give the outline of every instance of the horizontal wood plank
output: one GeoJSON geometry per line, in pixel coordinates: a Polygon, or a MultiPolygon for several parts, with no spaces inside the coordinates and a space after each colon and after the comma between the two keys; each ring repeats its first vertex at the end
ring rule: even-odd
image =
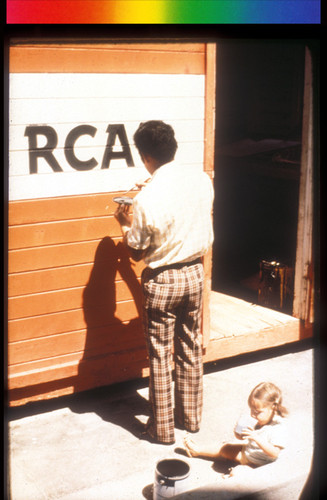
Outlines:
{"type": "MultiPolygon", "coordinates": [[[[40,73],[16,74],[11,80],[12,91],[10,95],[11,100],[34,99],[56,99],[69,98],[73,99],[95,97],[99,100],[109,97],[113,98],[124,97],[130,100],[141,99],[169,97],[204,96],[204,75],[165,74],[138,74],[132,73],[128,74],[112,73],[98,74],[86,73],[82,74],[40,73]]],[[[175,131],[179,140],[185,141],[190,140],[199,140],[199,135],[203,136],[203,130],[199,130],[196,125],[185,120],[177,124],[175,131]]],[[[106,121],[100,121],[92,120],[92,125],[98,130],[92,140],[92,144],[103,147],[105,142],[107,125],[114,122],[111,113],[106,115],[106,121]]],[[[130,140],[129,144],[133,145],[133,135],[139,124],[139,118],[135,121],[129,119],[125,124],[126,133],[130,140]]],[[[66,126],[64,122],[59,122],[61,133],[66,137],[72,126],[71,120],[66,126]]],[[[14,136],[21,135],[24,131],[19,124],[14,122],[12,132],[14,136]]],[[[12,142],[10,137],[9,145],[12,142]]]]}
{"type": "MultiPolygon", "coordinates": [[[[9,275],[8,280],[8,298],[12,297],[64,289],[86,286],[91,276],[92,271],[94,271],[95,263],[91,262],[92,263],[82,264],[46,269],[35,271],[21,272],[9,275]]],[[[107,268],[112,266],[111,275],[115,275],[115,281],[122,280],[127,273],[132,276],[134,275],[139,278],[144,267],[142,263],[135,263],[131,259],[128,265],[123,271],[118,260],[113,267],[113,261],[109,258],[104,257],[102,261],[97,260],[97,266],[101,266],[104,272],[108,274],[107,268]]],[[[48,266],[52,265],[52,262],[48,262],[48,266]]]]}
{"type": "Polygon", "coordinates": [[[44,247],[25,248],[14,250],[10,250],[8,254],[8,269],[9,273],[18,273],[26,271],[30,271],[67,266],[71,266],[81,264],[94,263],[96,252],[100,244],[109,241],[105,244],[111,245],[112,242],[117,245],[121,242],[121,236],[116,238],[104,237],[106,238],[87,241],[76,242],[65,244],[51,245],[44,247]]]}
{"type": "MultiPolygon", "coordinates": [[[[157,97],[142,99],[128,97],[114,98],[109,97],[101,99],[86,97],[73,100],[71,98],[47,100],[48,124],[57,128],[61,123],[68,124],[88,124],[101,121],[106,123],[110,116],[111,123],[125,123],[129,121],[147,120],[153,118],[154,114],[152,110],[155,106],[155,114],[163,120],[171,121],[184,120],[200,120],[204,118],[204,96],[191,97],[175,96],[165,98],[157,97]],[[108,117],[104,113],[105,109],[110,109],[111,113],[108,117]],[[84,105],[87,99],[87,106],[84,105]]],[[[15,125],[28,125],[27,118],[33,123],[41,123],[45,118],[45,113],[40,104],[40,99],[13,100],[10,104],[10,115],[15,117],[15,125]]],[[[103,158],[105,143],[98,150],[98,161],[103,158]]],[[[95,151],[90,149],[85,154],[88,159],[95,151]]],[[[137,158],[136,151],[133,157],[137,158]]]]}
{"type": "Polygon", "coordinates": [[[9,344],[8,353],[9,364],[13,365],[32,362],[44,359],[48,359],[49,366],[53,361],[57,357],[75,353],[80,354],[80,359],[86,359],[105,354],[123,351],[137,348],[141,346],[144,347],[145,343],[142,327],[141,320],[138,319],[130,323],[116,325],[114,330],[110,326],[65,333],[37,339],[32,339],[9,344]]]}
{"type": "Polygon", "coordinates": [[[60,267],[56,269],[48,269],[37,271],[18,273],[8,276],[8,294],[9,298],[19,296],[69,288],[73,288],[87,285],[93,266],[90,262],[89,264],[84,264],[64,267],[60,267]]]}
{"type": "Polygon", "coordinates": [[[32,362],[12,365],[9,371],[10,388],[28,387],[30,385],[41,384],[56,380],[64,379],[72,376],[77,377],[84,367],[91,364],[100,377],[95,386],[104,385],[99,380],[105,381],[108,373],[116,378],[114,374],[110,368],[107,373],[101,373],[102,369],[101,366],[105,360],[110,360],[112,366],[120,362],[123,358],[125,363],[120,366],[123,371],[127,371],[126,369],[135,359],[140,360],[145,367],[148,366],[148,359],[144,345],[135,349],[126,349],[120,352],[107,353],[89,358],[85,358],[79,353],[70,354],[63,356],[52,357],[51,364],[45,365],[42,359],[32,362]]]}
{"type": "MultiPolygon", "coordinates": [[[[33,200],[13,201],[9,203],[8,212],[8,220],[9,226],[58,221],[92,217],[107,216],[112,216],[116,209],[118,204],[113,201],[113,197],[121,196],[123,192],[117,192],[113,193],[108,193],[93,195],[57,197],[33,200]]],[[[128,193],[128,196],[133,197],[140,191],[136,190],[128,193]]]]}
{"type": "Polygon", "coordinates": [[[104,49],[109,51],[112,50],[116,51],[121,50],[125,52],[141,51],[148,52],[149,50],[157,52],[196,52],[205,53],[206,44],[202,43],[172,42],[168,41],[164,43],[160,42],[156,43],[140,42],[121,43],[114,40],[106,42],[88,43],[84,41],[74,42],[68,40],[62,41],[57,41],[53,40],[48,42],[34,40],[32,44],[30,40],[16,39],[12,39],[12,47],[22,48],[29,47],[49,48],[52,47],[56,49],[66,47],[69,49],[79,48],[84,50],[90,48],[94,48],[100,50],[104,49]]]}
{"type": "Polygon", "coordinates": [[[11,320],[8,325],[8,338],[9,342],[42,337],[55,334],[85,329],[85,327],[96,327],[108,325],[112,325],[113,329],[122,322],[127,322],[135,319],[139,317],[139,312],[137,309],[134,301],[128,301],[117,304],[115,310],[108,310],[108,307],[99,307],[101,308],[92,307],[90,311],[86,311],[81,308],[80,309],[70,310],[33,317],[11,320]]]}
{"type": "Polygon", "coordinates": [[[137,376],[144,376],[144,372],[148,367],[148,361],[144,346],[132,349],[113,354],[109,353],[88,359],[79,358],[74,355],[69,355],[65,356],[66,362],[63,362],[62,357],[53,358],[53,365],[40,368],[40,362],[35,362],[28,365],[24,364],[14,366],[11,371],[9,379],[9,384],[15,401],[16,397],[14,389],[22,389],[20,397],[28,395],[31,388],[35,388],[31,392],[38,395],[38,399],[44,399],[47,393],[46,388],[52,382],[56,382],[52,388],[60,388],[72,386],[76,391],[81,390],[86,390],[81,388],[81,384],[85,384],[85,379],[89,379],[90,384],[88,388],[104,385],[128,379],[134,372],[133,365],[137,365],[140,369],[137,376]]]}
{"type": "Polygon", "coordinates": [[[68,221],[56,221],[47,223],[31,224],[10,227],[8,235],[9,249],[14,249],[36,247],[47,245],[70,243],[104,238],[109,235],[112,237],[117,237],[121,235],[120,227],[115,217],[100,217],[70,220],[68,221]]]}
{"type": "Polygon", "coordinates": [[[17,377],[11,380],[9,396],[9,401],[11,406],[23,405],[29,402],[36,401],[58,397],[127,380],[148,376],[149,374],[148,363],[144,361],[144,351],[141,351],[141,356],[128,353],[128,365],[126,365],[126,356],[115,356],[114,358],[110,355],[99,362],[99,360],[92,361],[87,361],[81,366],[75,365],[61,366],[56,366],[56,370],[52,372],[53,375],[57,374],[61,377],[58,379],[48,380],[49,372],[43,372],[29,373],[24,376],[29,385],[24,386],[24,377],[17,377]],[[45,382],[39,382],[39,378],[44,378],[45,382]]]}
{"type": "MultiPolygon", "coordinates": [[[[9,298],[8,303],[8,317],[9,321],[15,319],[36,316],[74,309],[77,309],[84,306],[89,307],[85,303],[88,291],[88,286],[32,294],[9,298]]],[[[91,301],[97,309],[101,307],[106,308],[110,310],[114,309],[117,303],[134,299],[138,305],[141,304],[142,297],[141,286],[136,277],[132,284],[132,291],[124,281],[118,281],[114,282],[109,275],[104,273],[101,280],[96,282],[95,284],[91,283],[90,287],[93,295],[91,301]]]]}
{"type": "Polygon", "coordinates": [[[37,45],[12,46],[10,50],[9,71],[13,73],[34,73],[39,72],[56,73],[171,73],[204,74],[205,70],[204,44],[181,44],[177,45],[171,44],[151,46],[141,45],[128,45],[102,44],[98,46],[93,45],[74,45],[68,46],[60,44],[54,45],[50,44],[41,46],[37,45]]]}

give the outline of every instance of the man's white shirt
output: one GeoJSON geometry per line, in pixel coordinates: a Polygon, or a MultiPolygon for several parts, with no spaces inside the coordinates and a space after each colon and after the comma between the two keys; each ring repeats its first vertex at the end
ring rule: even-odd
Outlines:
{"type": "Polygon", "coordinates": [[[151,180],[134,199],[133,206],[133,221],[131,229],[127,234],[127,244],[137,250],[149,249],[144,260],[147,266],[154,268],[175,263],[191,261],[204,255],[210,247],[213,241],[212,212],[212,206],[214,194],[211,180],[205,172],[194,167],[181,166],[174,161],[158,168],[154,173],[151,180]]]}

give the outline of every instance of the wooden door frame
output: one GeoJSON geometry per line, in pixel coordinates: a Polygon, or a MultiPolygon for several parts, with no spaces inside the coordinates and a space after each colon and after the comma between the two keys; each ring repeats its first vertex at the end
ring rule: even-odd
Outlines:
{"type": "Polygon", "coordinates": [[[314,192],[313,183],[314,177],[313,173],[314,167],[314,115],[313,92],[313,71],[312,56],[308,47],[305,47],[305,54],[304,96],[303,113],[302,138],[301,170],[300,175],[298,218],[297,241],[296,258],[294,287],[293,316],[300,318],[306,327],[313,324],[314,318],[314,283],[313,260],[313,213],[314,201],[313,196],[314,192]]]}
{"type": "MultiPolygon", "coordinates": [[[[206,48],[205,88],[205,135],[204,162],[204,169],[213,183],[214,171],[215,131],[215,118],[216,96],[216,43],[207,43],[206,48]]],[[[205,280],[204,283],[203,310],[203,322],[202,326],[203,332],[203,345],[204,349],[209,345],[211,329],[210,326],[210,297],[212,285],[211,275],[212,273],[212,247],[203,259],[205,280]]]]}

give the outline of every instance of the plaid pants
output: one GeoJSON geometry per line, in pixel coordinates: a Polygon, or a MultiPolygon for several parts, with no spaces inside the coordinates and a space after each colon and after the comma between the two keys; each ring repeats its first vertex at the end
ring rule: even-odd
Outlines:
{"type": "Polygon", "coordinates": [[[151,435],[159,441],[168,443],[174,441],[174,431],[175,421],[185,429],[191,431],[197,431],[200,425],[203,402],[203,373],[201,324],[203,292],[203,267],[201,262],[176,269],[172,268],[160,270],[144,269],[142,276],[142,284],[144,296],[143,323],[149,358],[150,368],[149,401],[152,413],[148,422],[147,427],[151,435]],[[173,402],[172,383],[172,362],[173,356],[175,363],[175,396],[173,402]]]}

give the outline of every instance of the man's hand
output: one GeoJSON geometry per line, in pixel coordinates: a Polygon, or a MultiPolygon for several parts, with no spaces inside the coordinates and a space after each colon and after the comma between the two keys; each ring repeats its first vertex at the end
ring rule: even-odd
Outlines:
{"type": "Polygon", "coordinates": [[[132,223],[131,218],[130,214],[129,216],[130,205],[124,204],[119,204],[114,214],[114,216],[121,226],[126,226],[130,228],[132,223]]]}
{"type": "Polygon", "coordinates": [[[127,240],[127,234],[132,224],[132,220],[129,214],[130,205],[120,204],[116,210],[114,216],[120,225],[123,236],[123,241],[127,246],[129,253],[133,260],[137,262],[143,259],[147,253],[147,249],[142,250],[138,250],[133,248],[128,245],[127,240]]]}
{"type": "Polygon", "coordinates": [[[141,190],[142,188],[146,186],[146,185],[151,179],[151,177],[147,178],[146,180],[142,182],[138,182],[135,184],[136,188],[141,190]]]}

